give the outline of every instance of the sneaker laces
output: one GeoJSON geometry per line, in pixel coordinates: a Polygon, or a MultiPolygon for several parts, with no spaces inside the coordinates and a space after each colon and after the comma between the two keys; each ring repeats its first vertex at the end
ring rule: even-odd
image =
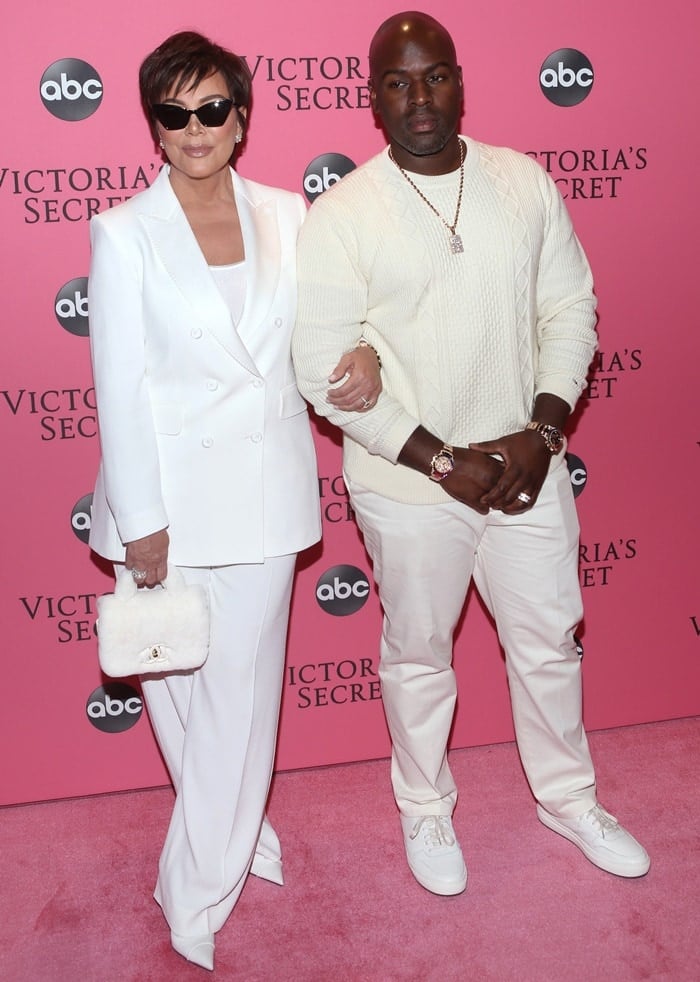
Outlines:
{"type": "Polygon", "coordinates": [[[619,824],[616,818],[605,811],[600,805],[596,805],[585,815],[590,817],[591,822],[598,826],[602,837],[605,838],[606,834],[616,832],[619,828],[619,824]]]}
{"type": "Polygon", "coordinates": [[[451,824],[447,816],[431,816],[419,817],[410,833],[410,839],[415,839],[422,830],[424,843],[430,848],[449,847],[454,846],[456,841],[451,828],[451,824]]]}

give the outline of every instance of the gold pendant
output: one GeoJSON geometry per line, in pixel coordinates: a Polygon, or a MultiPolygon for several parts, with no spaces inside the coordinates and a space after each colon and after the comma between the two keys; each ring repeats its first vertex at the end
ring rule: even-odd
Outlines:
{"type": "Polygon", "coordinates": [[[450,239],[450,247],[453,254],[463,253],[464,249],[462,239],[459,234],[453,234],[450,239]]]}

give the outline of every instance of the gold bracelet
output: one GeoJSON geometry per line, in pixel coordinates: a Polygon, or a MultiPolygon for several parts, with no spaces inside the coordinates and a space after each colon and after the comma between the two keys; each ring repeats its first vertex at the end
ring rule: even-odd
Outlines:
{"type": "Polygon", "coordinates": [[[355,347],[367,347],[371,349],[374,353],[377,359],[378,366],[381,370],[382,366],[381,358],[376,348],[372,345],[362,336],[355,347]]]}

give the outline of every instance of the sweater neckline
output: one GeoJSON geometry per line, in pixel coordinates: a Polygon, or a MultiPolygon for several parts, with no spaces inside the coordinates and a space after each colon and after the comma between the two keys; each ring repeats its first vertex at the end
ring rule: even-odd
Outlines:
{"type": "MultiPolygon", "coordinates": [[[[456,188],[459,183],[460,171],[459,167],[454,170],[441,175],[424,175],[411,171],[406,170],[413,182],[424,190],[432,188],[437,191],[451,188],[454,184],[456,188]]],[[[477,143],[470,138],[460,134],[460,139],[464,142],[466,149],[464,164],[464,177],[466,182],[478,163],[479,152],[477,143]]],[[[399,169],[389,156],[389,147],[387,146],[383,152],[386,164],[401,180],[405,180],[399,169]]]]}

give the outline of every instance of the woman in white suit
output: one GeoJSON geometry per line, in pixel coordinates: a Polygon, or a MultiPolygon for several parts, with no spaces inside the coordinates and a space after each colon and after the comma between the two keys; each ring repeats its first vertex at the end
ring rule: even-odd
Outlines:
{"type": "MultiPolygon", "coordinates": [[[[296,554],[320,538],[316,462],[305,402],[297,391],[289,350],[296,305],[295,246],[305,209],[301,196],[241,179],[229,164],[246,128],[252,78],[244,61],[197,34],[186,32],[172,36],[147,57],[140,69],[141,98],[147,118],[168,162],[149,189],[91,221],[92,258],[89,287],[91,339],[102,456],[93,502],[91,546],[98,554],[128,568],[140,586],[152,587],[166,578],[168,561],[180,567],[186,580],[207,587],[211,613],[210,651],[205,665],[197,671],[143,679],[143,690],[152,724],[176,790],[175,806],[160,861],[155,896],[170,926],[172,946],[187,959],[212,970],[215,936],[234,907],[249,872],[282,883],[280,841],[264,816],[275,747],[290,596],[296,554]]],[[[360,412],[374,403],[380,388],[377,360],[373,350],[363,345],[343,357],[330,381],[346,380],[328,394],[339,407],[360,412]]]]}

